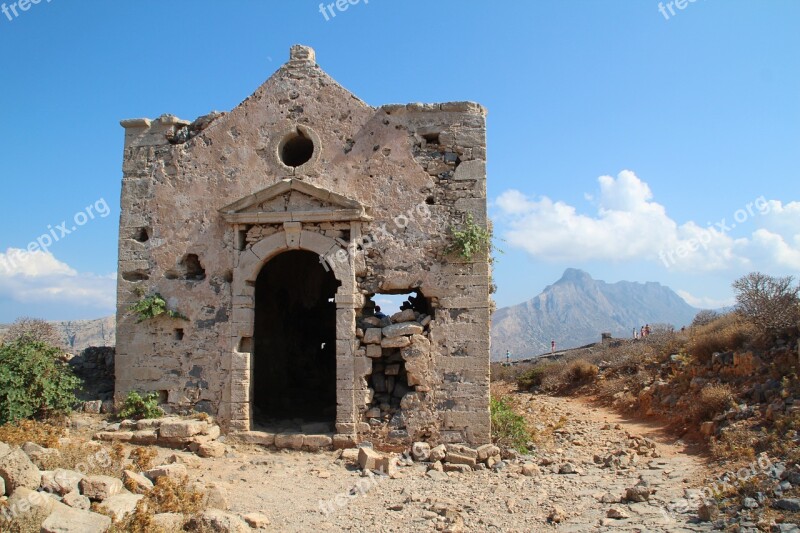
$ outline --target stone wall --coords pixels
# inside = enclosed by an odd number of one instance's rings
[[[191,123],[166,114],[157,119],[126,119],[119,252],[116,396],[134,389],[160,391],[174,409],[211,411],[227,430],[252,430],[253,361],[271,355],[255,353],[255,323],[257,275],[273,257],[293,249],[317,253],[321,267],[333,273],[339,286],[335,294],[336,419],[335,432],[357,440],[373,430],[366,412],[377,407],[370,379],[375,364],[366,337],[370,328],[359,327],[370,317],[373,295],[418,293],[428,308],[421,332],[399,335],[410,343],[399,348],[407,374],[415,365],[426,370],[408,373],[419,381],[401,399],[406,431],[415,439],[480,444],[489,442],[489,264],[485,253],[464,261],[447,252],[449,230],[471,216],[479,225],[486,226],[485,109],[472,102],[369,106],[340,86],[317,66],[312,49],[293,46],[290,60],[252,95],[230,113],[211,113]],[[140,322],[127,309],[143,296],[159,293],[185,320],[164,315]],[[381,329],[381,343],[391,340],[391,330]]]

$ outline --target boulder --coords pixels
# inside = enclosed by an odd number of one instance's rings
[[[392,315],[391,316],[391,322],[395,324],[400,323],[407,322],[411,322],[416,320],[416,313],[411,309],[406,309]]]
[[[28,456],[19,448],[12,448],[9,452],[0,458],[0,477],[5,481],[5,489],[9,494],[13,494],[17,488],[22,487],[34,490],[39,489],[41,482],[41,474],[38,468],[33,464]]]
[[[444,460],[447,454],[447,450],[445,445],[440,445],[433,448],[430,453],[430,461],[435,462]]]
[[[230,510],[230,504],[227,492],[225,489],[212,484],[205,490],[206,498],[205,507],[209,509],[216,509],[224,511]]]
[[[44,522],[41,527],[41,533],[104,533],[110,528],[112,523],[111,518],[100,514],[78,509],[74,509],[64,506],[65,507],[53,511]]]
[[[43,470],[49,459],[55,459],[59,458],[61,454],[59,450],[50,448],[46,448],[31,442],[27,442],[23,444],[22,449],[30,459],[38,468]]]
[[[77,472],[71,470],[59,469],[52,471],[46,471],[42,472],[41,487],[44,491],[61,496],[74,491],[79,491],[79,485],[84,476]]]
[[[155,482],[161,477],[165,477],[173,481],[180,481],[184,479],[188,476],[186,465],[181,463],[176,463],[172,464],[161,465],[146,471],[144,475],[152,481]]]
[[[477,462],[484,462],[490,457],[501,454],[500,448],[493,444],[487,444],[478,447],[476,451],[477,451]]]
[[[121,493],[107,499],[98,505],[99,509],[105,514],[112,516],[115,522],[123,520],[129,514],[133,513],[139,500],[143,499],[142,495],[127,493]]]
[[[80,488],[82,494],[95,501],[103,501],[122,492],[123,488],[122,481],[113,477],[101,475],[89,476],[82,479],[79,484]]]
[[[79,491],[76,490],[63,496],[62,502],[72,508],[84,510],[90,510],[91,502],[88,497],[81,495]]]
[[[123,478],[124,486],[130,491],[137,494],[144,494],[154,487],[153,482],[145,476],[130,470],[125,470],[123,473]]]
[[[202,531],[218,533],[250,533],[250,527],[246,522],[237,516],[220,510],[210,509],[203,512],[198,516],[191,520],[192,526]]]
[[[268,517],[261,513],[251,513],[241,516],[249,526],[254,529],[263,529],[270,525],[270,521]]]
[[[216,441],[206,443],[202,444],[198,447],[197,453],[200,457],[207,458],[216,458],[223,457],[225,454],[226,448],[224,444]]]

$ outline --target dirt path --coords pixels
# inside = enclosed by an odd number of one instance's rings
[[[685,447],[666,438],[652,426],[629,420],[579,399],[526,395],[514,395],[519,407],[536,424],[539,442],[533,454],[511,461],[500,471],[483,470],[467,474],[429,474],[421,463],[402,467],[397,478],[363,477],[357,469],[331,453],[275,452],[252,447],[235,446],[227,458],[203,459],[199,467],[191,470],[197,482],[216,484],[226,495],[233,513],[263,512],[271,518],[269,530],[276,531],[534,531],[710,531],[709,523],[694,523],[697,505],[682,505],[687,490],[702,488],[698,481],[704,473],[701,459],[685,453]],[[653,493],[646,502],[635,503],[619,502],[626,490],[644,479]],[[612,507],[630,518],[616,519],[606,517]],[[522,463],[536,463],[531,475],[522,475]],[[644,441],[628,437],[653,437],[655,449]],[[600,462],[612,457],[612,467],[596,463],[595,455]],[[629,446],[644,443],[641,454]],[[562,520],[556,524],[549,520],[553,512]]]

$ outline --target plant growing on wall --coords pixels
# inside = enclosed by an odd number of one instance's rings
[[[483,227],[474,222],[473,214],[467,214],[463,223],[460,227],[451,226],[449,230],[451,234],[451,243],[447,250],[448,253],[455,254],[467,260],[471,260],[476,253],[490,252],[493,251],[501,253],[503,251],[492,244],[493,234],[490,221],[488,227]],[[493,261],[492,257],[489,261]]]
[[[137,302],[130,306],[129,311],[139,316],[138,317],[137,323],[165,314],[170,317],[184,320],[188,320],[186,316],[177,311],[168,309],[166,300],[158,293],[144,297]]]

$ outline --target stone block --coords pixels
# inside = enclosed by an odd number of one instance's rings
[[[404,323],[393,324],[382,328],[382,333],[384,337],[391,338],[408,335],[423,334],[424,329],[421,325],[415,322],[406,322]]]
[[[201,433],[207,428],[208,424],[204,421],[192,420],[164,420],[160,426],[159,431],[159,436],[166,438],[187,438]]]
[[[380,345],[371,344],[366,347],[366,356],[369,358],[380,358],[382,355],[382,349]]]
[[[41,525],[41,533],[104,533],[111,527],[112,521],[110,517],[100,514],[84,510],[75,509],[66,506],[53,511]]]
[[[363,343],[368,345],[371,344],[380,344],[382,337],[382,330],[379,328],[366,328],[363,339]]]
[[[99,509],[103,514],[112,516],[114,522],[120,521],[130,514],[134,512],[137,504],[143,497],[141,494],[121,493],[105,500],[98,505]]]
[[[114,477],[101,475],[95,475],[93,476],[88,476],[82,479],[79,484],[81,493],[87,497],[94,501],[103,501],[122,492],[123,488],[122,481]]]
[[[384,457],[380,452],[368,447],[362,447],[359,449],[358,462],[361,469],[371,470],[375,470],[384,458]]]
[[[4,479],[6,493],[13,494],[17,488],[23,487],[34,490],[39,488],[42,476],[39,470],[25,453],[19,448],[11,448],[10,451],[0,458],[0,478]]]
[[[186,479],[188,475],[186,464],[176,463],[172,464],[167,464],[158,466],[144,472],[145,476],[155,483],[160,477],[165,477],[171,480],[180,482]]]
[[[382,339],[381,344],[381,348],[404,348],[410,345],[411,343],[410,337],[406,336],[401,336],[397,337],[387,337]]]
[[[289,449],[298,450],[302,449],[304,441],[304,435],[297,433],[279,433],[275,435],[275,447],[279,449]]]
[[[123,484],[128,490],[136,494],[144,494],[153,488],[153,482],[145,476],[130,470],[123,470]]]
[[[322,449],[326,449],[332,446],[333,440],[331,436],[325,435],[305,435],[303,441],[303,448],[312,451],[316,451]]]

